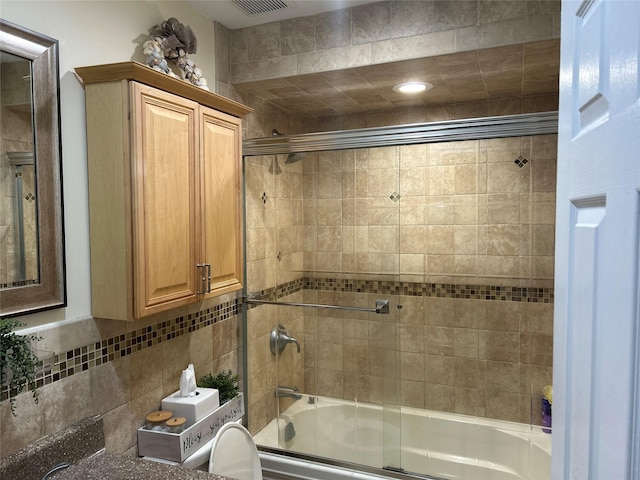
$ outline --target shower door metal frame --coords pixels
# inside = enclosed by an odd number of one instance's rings
[[[359,129],[275,136],[243,140],[242,156],[252,156],[365,148],[458,141],[556,134],[558,129],[558,111],[486,117],[369,128]]]

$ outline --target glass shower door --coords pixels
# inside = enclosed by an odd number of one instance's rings
[[[276,401],[278,447],[290,450],[368,466],[400,468],[400,399],[399,298],[396,291],[399,280],[399,188],[397,148],[382,148],[308,153],[296,163],[287,162],[285,156],[272,156],[264,184],[272,183],[273,193],[266,192],[264,225],[272,226],[276,288],[267,292],[275,302],[291,304],[265,307],[273,309],[272,330],[281,327],[301,344],[301,354],[297,353],[294,343],[274,355],[276,378],[273,385]],[[384,300],[389,302],[382,313],[374,313]]]
[[[251,412],[277,412],[273,393],[278,386],[299,387],[302,398],[277,398],[280,417],[292,419],[280,424],[280,447],[300,453],[305,423],[312,425],[308,439],[316,453],[339,460],[444,477],[495,478],[502,467],[527,474],[531,465],[548,462],[551,454],[542,429],[537,439],[541,388],[551,384],[553,300],[553,234],[556,156],[554,135],[539,135],[554,130],[553,115],[542,114],[426,125],[384,129],[384,139],[378,129],[357,131],[349,142],[384,146],[341,151],[342,131],[318,137],[335,137],[334,151],[321,151],[319,145],[293,164],[282,154],[277,164],[270,160],[260,166],[264,175],[264,193],[256,187],[248,217],[257,217],[255,232],[248,228],[248,242],[259,247],[253,252],[258,280],[265,279],[261,294],[279,301],[371,308],[377,299],[390,300],[390,314],[302,307],[266,307],[248,326],[260,328],[268,315],[271,328],[281,323],[302,343],[300,356],[291,345],[275,366],[257,367],[254,376],[259,388]],[[459,139],[459,128],[483,128],[474,138]],[[386,139],[406,133],[407,145],[389,146]],[[503,451],[485,437],[500,433]],[[250,335],[261,349],[263,331]],[[414,143],[414,131],[420,130],[425,143]],[[303,135],[288,144],[299,149]],[[271,396],[264,392],[267,377]]]
[[[400,280],[400,206],[402,202],[399,146],[361,149],[357,151],[359,186],[355,201],[364,211],[358,217],[367,219],[363,224],[368,242],[357,246],[369,258],[370,297],[384,298],[390,301],[390,312],[386,315],[381,315],[371,319],[368,346],[371,363],[371,380],[373,384],[371,402],[379,407],[381,412],[380,430],[382,454],[379,461],[381,469],[402,470],[401,444],[402,430],[401,418],[402,390],[402,379],[400,343],[400,322],[401,302],[399,292]]]

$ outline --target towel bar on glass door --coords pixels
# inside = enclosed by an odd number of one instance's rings
[[[389,300],[375,300],[375,308],[370,308],[347,306],[320,304],[284,302],[261,300],[245,297],[245,302],[251,304],[265,304],[285,306],[289,306],[313,308],[322,308],[368,312],[379,314],[390,314],[389,305]]]

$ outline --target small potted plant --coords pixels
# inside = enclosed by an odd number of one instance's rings
[[[224,404],[238,395],[239,389],[239,383],[238,385],[239,376],[230,370],[222,370],[214,376],[210,372],[204,375],[197,381],[197,386],[203,388],[213,388],[218,390],[219,394],[220,405]]]
[[[26,388],[31,391],[34,401],[38,403],[38,394],[36,382],[36,371],[39,361],[38,357],[33,353],[31,342],[41,339],[32,335],[20,335],[15,333],[15,329],[24,325],[16,320],[0,318],[0,366],[0,384],[2,389],[8,389],[11,412],[15,417],[15,397]]]

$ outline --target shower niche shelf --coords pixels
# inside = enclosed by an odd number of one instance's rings
[[[242,289],[241,208],[241,117],[250,112],[249,108],[134,62],[116,64],[77,68],[76,72],[85,84],[86,100],[91,256],[92,312],[95,317],[125,320],[133,320]]]

